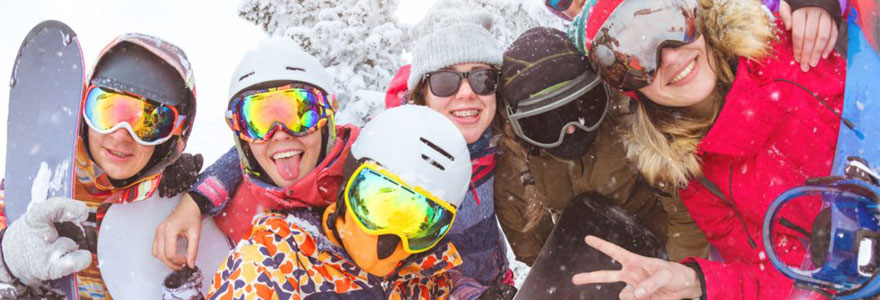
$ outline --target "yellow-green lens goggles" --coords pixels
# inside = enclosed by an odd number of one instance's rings
[[[392,234],[397,235],[402,241],[404,250],[408,253],[418,253],[431,249],[445,236],[451,227],[455,218],[456,208],[419,187],[410,186],[393,173],[372,162],[365,162],[358,167],[350,178],[345,188],[344,198],[347,209],[364,232],[375,235]]]

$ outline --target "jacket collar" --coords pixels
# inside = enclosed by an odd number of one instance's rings
[[[779,103],[778,95],[773,95],[761,86],[769,83],[762,75],[758,63],[741,57],[738,61],[737,73],[733,83],[725,98],[725,102],[723,107],[712,127],[700,143],[698,152],[703,153],[714,153],[733,156],[749,156],[765,148],[765,144],[771,133],[767,128],[773,128],[775,123],[782,119],[781,117],[784,112]]]
[[[255,195],[264,195],[285,208],[304,207],[323,207],[335,202],[336,194],[343,181],[345,162],[350,152],[351,147],[359,133],[359,128],[352,125],[345,125],[336,127],[338,139],[334,146],[321,163],[317,165],[315,169],[293,184],[285,188],[280,188],[265,182],[243,170],[245,188],[255,189]]]

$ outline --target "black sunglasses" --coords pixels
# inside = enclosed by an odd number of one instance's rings
[[[496,92],[497,87],[500,75],[500,71],[495,69],[480,69],[466,72],[444,71],[437,71],[428,73],[423,77],[427,80],[431,93],[438,97],[448,97],[453,95],[459,90],[462,79],[467,79],[470,86],[473,92],[479,95],[490,95]]]

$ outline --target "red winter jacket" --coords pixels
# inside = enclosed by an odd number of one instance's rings
[[[774,268],[765,254],[761,231],[763,219],[771,202],[784,191],[804,183],[807,178],[830,175],[841,119],[830,110],[842,111],[846,59],[834,53],[808,72],[802,72],[792,58],[790,36],[780,29],[779,41],[773,45],[775,51],[760,63],[739,58],[736,76],[720,115],[700,144],[699,152],[705,177],[715,183],[722,194],[733,203],[734,207],[715,195],[697,180],[692,180],[680,193],[681,199],[711,244],[719,250],[724,263],[695,258],[685,259],[698,262],[704,276],[707,299],[785,299],[792,287],[792,282]],[[797,239],[805,237],[792,230],[777,225],[774,230],[781,233],[774,240],[777,254],[787,264],[800,265],[806,249]],[[804,202],[801,206],[784,208],[779,215],[809,230],[821,204],[817,201]],[[786,79],[799,84],[816,94],[831,107],[826,107],[804,90],[792,83],[776,80]],[[753,249],[735,209],[741,214],[750,236],[757,246]]]

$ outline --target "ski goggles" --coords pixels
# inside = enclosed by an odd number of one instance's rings
[[[240,138],[248,142],[262,143],[269,140],[279,129],[295,137],[305,136],[323,127],[333,115],[330,96],[323,93],[317,89],[296,88],[292,84],[279,87],[245,93],[233,99],[227,112],[227,122],[231,129],[239,134]]]
[[[573,0],[545,0],[545,5],[551,13],[555,15],[568,21],[573,20],[562,12],[566,11],[573,4]]]
[[[548,94],[537,96],[515,104],[507,102],[508,116],[515,134],[527,142],[539,147],[550,148],[558,146],[562,143],[567,126],[574,126],[588,132],[596,130],[605,118],[609,101],[609,94],[607,86],[602,83],[600,77],[591,72],[586,72]]]
[[[594,67],[609,85],[625,91],[635,90],[649,85],[653,80],[657,69],[661,64],[661,50],[669,46],[673,48],[688,44],[699,38],[696,16],[698,7],[697,0],[654,0],[650,1],[626,0],[618,6],[601,26],[590,41],[588,56]]]
[[[125,128],[140,145],[151,146],[161,144],[175,135],[181,134],[186,116],[180,115],[176,107],[159,103],[131,93],[118,91],[94,85],[90,85],[84,102],[83,117],[90,128],[101,134],[108,134],[120,128]]]
[[[345,188],[344,199],[347,209],[351,213],[361,229],[372,235],[394,234],[401,239],[404,250],[408,253],[418,253],[431,249],[447,234],[453,223],[456,213],[456,208],[421,188],[408,185],[396,175],[372,162],[365,162],[358,167],[350,178]]]
[[[462,79],[466,79],[471,87],[472,91],[478,95],[490,95],[496,92],[500,76],[500,71],[495,69],[481,69],[465,72],[458,72],[445,70],[427,73],[424,77],[427,81],[432,94],[438,97],[448,97],[454,95],[459,89],[461,85]]]

